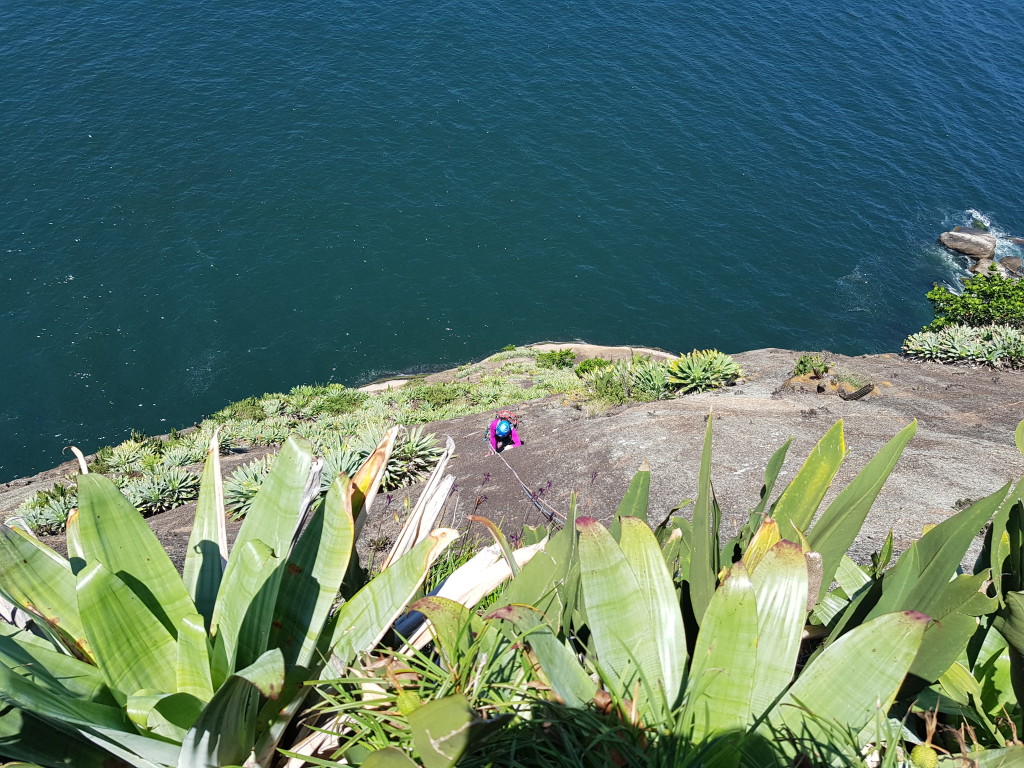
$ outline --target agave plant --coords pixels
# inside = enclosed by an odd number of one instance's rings
[[[351,480],[338,476],[324,502],[310,507],[319,483],[319,466],[305,440],[288,439],[229,551],[226,542],[217,440],[210,447],[183,575],[179,574],[143,518],[106,477],[85,473],[78,478],[79,512],[68,521],[68,560],[18,530],[0,525],[0,591],[11,602],[34,617],[42,637],[7,626],[0,635],[0,697],[8,706],[0,717],[0,752],[45,766],[122,764],[144,768],[177,767],[269,766],[283,732],[300,710],[311,689],[303,683],[344,670],[358,653],[374,646],[416,591],[433,559],[458,535],[440,528],[368,584],[346,584],[349,599],[335,610],[335,601],[347,571],[356,530],[373,496],[395,436],[392,431]]]
[[[729,356],[714,349],[710,350],[695,350],[668,363],[669,380],[683,393],[707,391],[731,384],[743,374],[738,364]]]
[[[272,454],[239,466],[230,476],[224,486],[224,501],[225,509],[231,517],[238,519],[246,515],[274,463]],[[321,476],[321,483],[330,478],[327,482],[327,488],[322,488],[325,492],[338,473],[323,472]]]
[[[997,367],[1020,367],[1024,362],[1024,336],[1018,328],[1005,325],[992,325],[975,327],[963,325],[947,325],[936,331],[924,331],[911,335],[904,341],[903,351],[906,356],[949,363],[967,363]]]

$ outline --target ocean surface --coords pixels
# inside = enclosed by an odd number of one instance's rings
[[[69,443],[88,451],[124,439],[133,427],[154,434],[191,424],[235,399],[318,381],[358,385],[392,373],[437,369],[480,358],[507,344],[549,339],[654,345],[677,352],[712,346],[728,352],[768,346],[858,354],[893,350],[931,317],[924,294],[934,281],[955,282],[965,266],[934,242],[941,231],[981,215],[999,233],[1024,236],[1024,9],[1018,1],[895,0],[891,3],[615,1],[566,3],[478,0],[251,3],[34,0],[0,6],[0,161],[0,481],[53,466]]]

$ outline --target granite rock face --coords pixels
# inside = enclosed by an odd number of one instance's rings
[[[996,251],[996,237],[982,230],[968,228],[956,227],[954,230],[942,233],[939,237],[939,241],[947,248],[975,259],[993,259]]]

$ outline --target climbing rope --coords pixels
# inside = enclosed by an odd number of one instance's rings
[[[550,522],[555,522],[560,525],[564,525],[566,519],[565,515],[557,511],[545,502],[541,500],[537,494],[533,493],[507,461],[501,453],[495,454],[499,457],[515,478],[529,499],[548,520]]]

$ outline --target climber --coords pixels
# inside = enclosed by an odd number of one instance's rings
[[[499,453],[510,445],[519,446],[523,444],[518,434],[517,429],[519,419],[516,414],[508,410],[500,410],[490,425],[487,431],[487,437],[490,447],[491,453]]]

